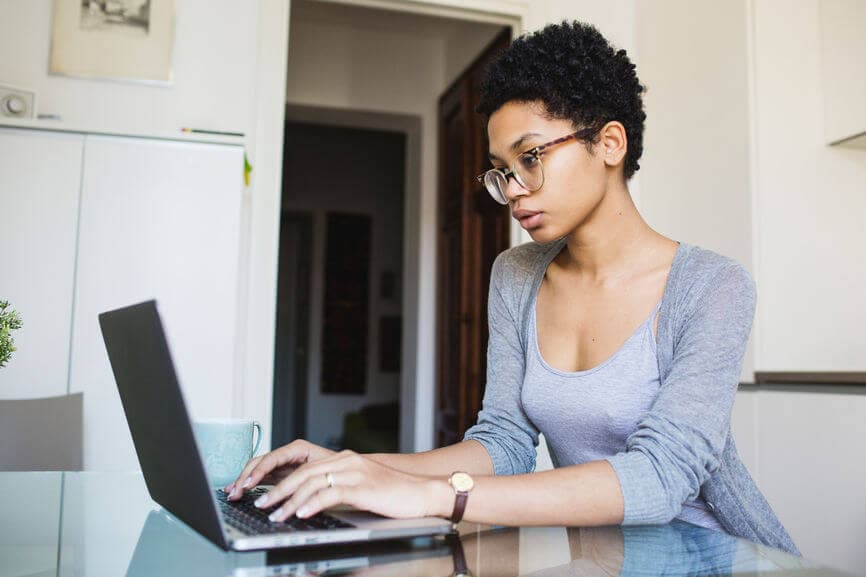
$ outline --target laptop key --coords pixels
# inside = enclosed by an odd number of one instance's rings
[[[293,516],[283,522],[272,522],[267,517],[274,508],[260,509],[254,505],[254,501],[262,494],[266,492],[262,489],[257,489],[245,495],[238,501],[228,501],[225,494],[220,490],[216,490],[218,503],[228,523],[245,532],[254,534],[336,529],[347,528],[354,528],[355,526],[326,513],[320,513],[304,520]]]

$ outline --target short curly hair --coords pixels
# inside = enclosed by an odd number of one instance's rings
[[[625,127],[628,143],[624,166],[624,175],[627,180],[639,169],[638,161],[642,154],[645,115],[642,98],[645,88],[638,80],[635,69],[625,50],[616,50],[593,25],[564,21],[560,24],[549,24],[543,29],[519,38],[493,59],[486,69],[480,88],[480,102],[475,110],[487,119],[497,110],[508,102],[541,102],[551,118],[569,120],[578,128],[593,128],[599,131],[608,121],[619,121]],[[593,142],[591,136],[586,142],[591,151]]]

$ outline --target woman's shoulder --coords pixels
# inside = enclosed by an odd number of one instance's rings
[[[499,254],[495,260],[492,268],[490,282],[490,290],[495,292],[507,303],[515,318],[520,317],[532,295],[532,288],[534,284],[543,274],[552,258],[561,248],[563,241],[555,241],[547,244],[541,244],[534,242],[530,242],[512,247]]]
[[[493,276],[501,280],[516,281],[531,278],[547,267],[551,253],[562,246],[562,240],[544,244],[529,242],[509,248],[498,255],[493,266]]]
[[[741,263],[734,259],[695,245],[681,243],[671,269],[671,276],[669,284],[680,301],[687,300],[696,301],[714,293],[731,293],[747,300],[755,300],[755,284],[751,274]]]

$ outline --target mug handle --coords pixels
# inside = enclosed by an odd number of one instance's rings
[[[252,453],[252,455],[254,458],[260,447],[262,439],[262,429],[260,424],[256,421],[254,421],[253,426],[256,431],[256,441]]]

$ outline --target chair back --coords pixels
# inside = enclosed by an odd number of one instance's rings
[[[0,471],[82,471],[83,451],[82,434],[83,422],[82,415],[83,393],[55,397],[26,399],[0,400]]]

